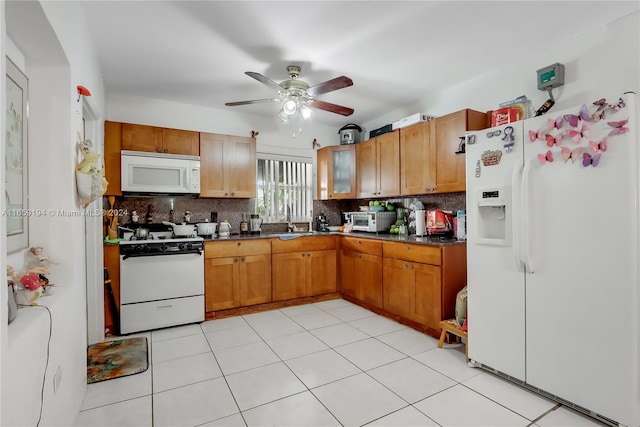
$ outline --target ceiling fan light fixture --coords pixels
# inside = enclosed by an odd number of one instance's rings
[[[282,112],[283,112],[288,115],[292,115],[296,113],[297,109],[297,104],[294,100],[290,99],[283,104]]]
[[[313,110],[307,106],[305,105],[303,105],[300,109],[300,114],[304,120],[308,120],[312,115],[313,114]]]
[[[289,115],[288,115],[284,112],[284,108],[283,110],[282,108],[278,114],[279,119],[280,118],[283,123],[288,123],[289,119]]]

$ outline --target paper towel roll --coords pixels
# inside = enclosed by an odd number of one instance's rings
[[[426,230],[425,221],[426,217],[425,216],[425,210],[416,210],[415,213],[416,234],[417,236],[421,236],[425,235]]]

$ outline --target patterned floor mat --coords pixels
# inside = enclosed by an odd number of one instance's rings
[[[121,339],[93,344],[88,346],[87,361],[87,384],[135,374],[143,372],[147,370],[149,366],[148,359],[148,350],[147,337],[135,338]]]

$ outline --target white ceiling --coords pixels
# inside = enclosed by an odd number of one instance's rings
[[[446,88],[500,68],[555,45],[598,26],[639,10],[639,1],[569,1],[563,2],[477,1],[110,1],[85,0],[83,4],[102,68],[107,93],[121,93],[261,115],[277,115],[278,105],[260,104],[226,107],[224,102],[268,98],[275,95],[270,88],[245,75],[245,71],[259,72],[278,83],[289,78],[285,67],[290,64],[303,66],[300,79],[312,86],[344,74],[354,80],[354,86],[322,95],[318,99],[354,108],[356,112],[348,118],[317,109],[313,121],[332,126],[340,126],[348,122],[363,123],[401,107],[414,104]]]

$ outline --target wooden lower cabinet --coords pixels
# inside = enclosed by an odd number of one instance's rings
[[[340,272],[340,286],[341,292],[355,298],[364,303],[381,309],[383,305],[382,269],[383,265],[382,260],[382,243],[370,240],[347,237],[342,237],[341,243]]]
[[[269,240],[251,240],[253,241],[206,242],[205,247],[205,311],[209,312],[270,302],[272,298],[271,277],[271,249]]]
[[[442,319],[441,310],[441,268],[436,266],[394,259],[384,259],[383,266],[384,309],[407,319],[417,322],[435,330],[439,329],[439,323]]]
[[[120,249],[118,244],[105,244],[103,247],[103,259],[104,267],[107,271],[109,278],[111,281],[111,285],[116,302],[117,309],[119,310],[120,292]],[[107,331],[107,335],[118,335],[119,332],[116,327],[118,312],[114,312],[109,300],[109,296],[105,285],[104,290],[104,308],[105,330]]]
[[[272,271],[273,301],[280,301],[297,298],[319,295],[336,292],[337,288],[337,259],[336,236],[320,236],[318,237],[302,237],[290,240],[274,239],[272,245]]]
[[[391,242],[384,242],[383,247],[383,309],[389,313],[419,324],[434,336],[439,335],[439,322],[454,316],[456,295],[466,284],[466,245],[460,244],[445,246],[432,246]]]

